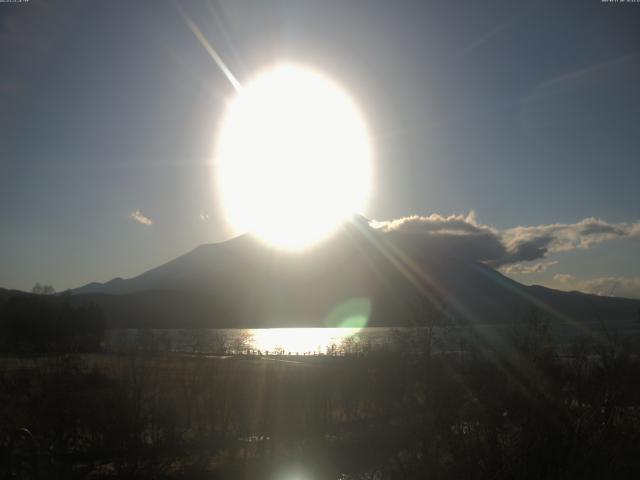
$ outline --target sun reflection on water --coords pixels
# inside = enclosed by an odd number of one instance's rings
[[[255,329],[251,331],[253,337],[251,342],[256,349],[262,352],[279,353],[285,354],[324,353],[331,349],[332,344],[338,349],[347,339],[351,338],[361,330],[360,328],[274,328],[272,329]]]

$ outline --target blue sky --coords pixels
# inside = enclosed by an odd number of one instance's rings
[[[0,217],[0,287],[28,289],[37,281],[51,284],[59,290],[119,276],[133,276],[204,243],[224,240],[230,235],[216,204],[211,161],[215,135],[225,103],[234,94],[230,85],[189,29],[180,11],[191,17],[241,82],[266,66],[285,60],[308,64],[334,78],[351,92],[364,114],[373,137],[376,176],[373,196],[364,214],[377,220],[475,213],[474,225],[489,228],[507,242],[517,227],[567,225],[560,235],[579,235],[585,218],[596,217],[617,232],[594,241],[556,242],[543,255],[528,262],[502,267],[521,282],[640,296],[640,237],[633,228],[640,219],[640,29],[640,4],[602,3],[598,0],[577,1],[399,2],[294,1],[128,2],[31,2],[0,5]],[[136,210],[152,223],[140,223],[130,216]]]

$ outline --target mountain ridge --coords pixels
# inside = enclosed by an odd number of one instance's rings
[[[640,300],[598,296],[576,292],[564,292],[541,286],[525,286],[482,263],[466,257],[463,252],[453,253],[443,248],[442,242],[432,242],[424,235],[413,233],[384,233],[369,227],[360,217],[347,223],[329,238],[303,253],[289,253],[275,250],[247,234],[224,242],[201,245],[172,260],[129,279],[116,278],[102,284],[94,282],[73,290],[75,299],[91,299],[101,305],[115,324],[124,325],[144,323],[165,326],[198,325],[216,327],[259,327],[326,326],[326,319],[333,307],[354,298],[365,298],[371,305],[370,326],[400,326],[414,323],[419,304],[429,302],[431,315],[443,305],[446,315],[461,324],[509,323],[536,309],[553,321],[570,323],[591,321],[597,318],[632,319],[640,308]]]

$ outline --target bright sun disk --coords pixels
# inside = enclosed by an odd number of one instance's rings
[[[369,193],[371,178],[371,153],[365,124],[354,103],[348,95],[326,77],[307,69],[290,65],[283,65],[262,73],[243,87],[230,105],[217,140],[216,156],[218,189],[228,221],[239,232],[251,232],[275,247],[297,250],[304,248],[327,236],[342,222],[363,208]]]

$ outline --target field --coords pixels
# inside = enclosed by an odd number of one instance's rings
[[[571,357],[559,357],[545,325],[535,322],[500,351],[470,345],[464,351],[448,354],[411,353],[410,343],[424,342],[425,338],[405,337],[402,349],[355,353],[344,356],[211,356],[134,350],[67,355],[3,357],[0,378],[0,438],[3,454],[3,478],[170,478],[174,479],[255,478],[275,479],[508,478],[636,478],[640,473],[640,384],[640,362],[635,354],[619,345],[575,344]]]

